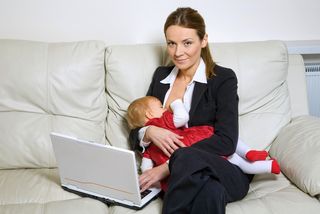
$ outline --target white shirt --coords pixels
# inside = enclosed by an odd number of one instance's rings
[[[199,65],[193,77],[193,78],[187,86],[183,99],[183,102],[187,111],[189,112],[191,107],[192,98],[195,82],[205,83],[206,85],[207,81],[205,69],[205,64],[201,57],[201,59]],[[166,103],[172,89],[173,84],[176,78],[179,71],[178,67],[174,67],[170,74],[164,79],[159,82],[165,84],[170,84],[170,87],[166,94],[164,100],[163,105],[164,107]]]
[[[183,102],[186,110],[189,112],[191,107],[193,91],[194,91],[195,82],[203,83],[207,84],[206,69],[205,64],[202,58],[201,57],[199,65],[194,75],[192,80],[190,82],[187,87],[183,98]],[[176,78],[179,71],[179,69],[175,66],[170,73],[166,78],[160,81],[160,83],[165,84],[170,84],[170,86],[166,94],[164,100],[163,105],[164,107],[166,103],[172,89],[173,84]],[[143,152],[144,152],[146,146],[147,146],[151,143],[149,142],[145,142],[142,140],[146,131],[147,127],[144,127],[139,130],[139,133],[140,145],[143,149],[142,153]],[[185,127],[188,127],[188,123],[186,123]]]

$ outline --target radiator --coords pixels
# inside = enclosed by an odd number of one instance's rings
[[[306,78],[308,97],[310,115],[320,117],[320,63],[307,63],[305,64],[306,74]]]

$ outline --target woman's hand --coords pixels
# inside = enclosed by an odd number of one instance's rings
[[[163,164],[145,171],[139,177],[140,191],[142,192],[149,188],[154,186],[160,181],[165,178],[170,174],[168,164],[166,163]]]
[[[185,146],[182,141],[179,140],[183,138],[183,137],[176,134],[166,129],[155,126],[149,126],[146,131],[144,141],[148,141],[153,143],[160,149],[164,152],[164,154],[170,157],[173,152],[177,149],[181,147],[185,147]]]

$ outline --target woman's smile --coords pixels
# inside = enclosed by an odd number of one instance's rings
[[[186,58],[184,59],[174,59],[175,62],[179,64],[183,64],[187,62],[188,59]]]

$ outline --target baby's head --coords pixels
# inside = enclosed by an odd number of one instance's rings
[[[153,118],[160,118],[165,110],[162,106],[162,104],[160,100],[155,97],[151,96],[144,96],[146,97],[139,98],[133,101],[129,106],[127,112],[127,121],[130,128],[131,129],[132,129],[144,126],[147,121]]]

